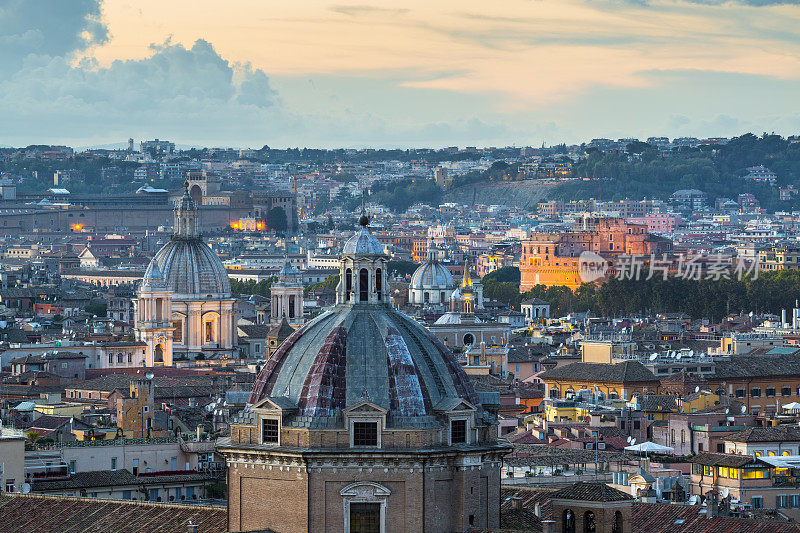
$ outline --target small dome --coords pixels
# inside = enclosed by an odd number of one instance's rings
[[[167,287],[176,294],[204,296],[210,294],[217,296],[229,297],[231,293],[229,278],[222,262],[216,254],[204,243],[198,239],[173,239],[157,252],[155,258],[166,282]]]
[[[409,288],[413,290],[420,290],[424,289],[433,290],[449,290],[454,289],[455,285],[453,278],[449,270],[439,262],[429,260],[421,264],[413,274]]]
[[[384,255],[384,247],[377,238],[372,235],[366,227],[361,227],[345,244],[343,248],[343,255]]]
[[[461,313],[453,312],[446,312],[436,320],[433,324],[440,325],[457,325],[462,324],[462,317]],[[472,319],[472,323],[481,323],[481,320],[476,317]]]

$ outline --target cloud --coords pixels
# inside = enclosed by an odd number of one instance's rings
[[[1,0],[0,5],[0,73],[11,72],[20,67],[25,58],[31,55],[58,56],[66,56],[78,50],[105,43],[108,39],[108,30],[101,20],[101,0]]]

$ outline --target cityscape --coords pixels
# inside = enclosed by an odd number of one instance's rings
[[[494,6],[437,2],[364,5],[230,1],[230,5],[82,0],[78,2],[0,0],[0,532],[545,533],[800,532],[800,122],[796,106],[799,7],[795,1],[513,1]]]

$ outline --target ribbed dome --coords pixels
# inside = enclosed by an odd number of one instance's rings
[[[166,282],[167,288],[179,295],[197,295],[201,297],[209,295],[229,297],[231,292],[228,275],[219,257],[204,243],[198,238],[173,238],[156,253],[155,258]]]
[[[384,255],[384,247],[377,238],[372,235],[366,227],[363,227],[350,238],[346,242],[343,248],[343,255]]]
[[[413,290],[418,289],[447,290],[453,289],[455,285],[453,278],[449,270],[438,261],[432,261],[428,260],[421,264],[415,271],[412,277],[409,288]]]
[[[268,361],[257,378],[249,403],[254,404],[267,396],[286,398],[298,407],[300,416],[310,425],[330,425],[330,421],[340,416],[343,408],[367,400],[389,410],[388,423],[395,427],[423,425],[432,421],[433,410],[440,402],[461,398],[478,407],[478,400],[471,383],[451,352],[425,328],[404,315],[386,306],[339,304],[291,335]]]

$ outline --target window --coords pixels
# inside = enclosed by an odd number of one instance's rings
[[[279,444],[279,421],[276,419],[262,419],[262,443],[267,444]]]
[[[675,429],[672,429],[671,432],[671,443],[675,444]]]
[[[751,389],[751,397],[753,398],[757,398],[761,396],[761,391],[759,387],[755,387]]]
[[[467,442],[466,436],[467,436],[467,420],[451,420],[451,444],[463,443]]]
[[[352,291],[352,271],[349,267],[346,271],[345,277],[346,281],[345,288],[346,286],[346,296],[349,300],[349,296]]]
[[[125,490],[124,492],[123,490],[122,499],[125,500],[131,500],[132,496],[132,492],[129,490]]]
[[[117,363],[124,363],[124,355],[121,353],[120,352],[117,356]]]
[[[359,301],[364,302],[368,301],[369,283],[369,274],[367,269],[361,269],[359,272]]]
[[[139,465],[139,460],[137,459],[133,459],[132,467],[132,471],[133,475],[138,475]]]
[[[5,487],[5,491],[10,493],[15,491],[15,479],[13,478],[10,478],[6,479]]]
[[[755,496],[751,498],[751,504],[753,509],[759,509],[763,508],[764,504],[764,502],[763,497],[759,496]]]
[[[117,459],[116,457],[112,457],[111,460],[111,469],[112,471],[116,471],[117,469]]]
[[[127,356],[127,362],[130,363],[132,362],[132,354],[129,353]]]
[[[172,323],[173,329],[173,342],[180,343],[182,342],[182,320],[173,320]]]
[[[74,460],[70,460],[69,465],[69,469],[70,473],[74,474],[76,471],[76,461]]]
[[[109,364],[113,364],[113,354],[109,354],[108,357],[108,362]]]
[[[789,504],[788,499],[788,495],[777,495],[776,498],[776,508],[781,509],[783,509],[788,508]]]
[[[686,433],[685,430],[682,429],[681,432],[681,444],[685,444]]]
[[[783,386],[781,389],[781,395],[784,396],[790,396],[791,394],[791,387],[787,386]]]
[[[633,426],[634,430],[639,430],[641,426],[641,424],[639,420],[634,420],[633,422]]]
[[[774,397],[776,393],[776,391],[774,387],[767,387],[765,390],[765,395],[768,397]]]
[[[210,321],[210,320],[205,322],[205,343],[209,343],[213,341],[213,321]]]
[[[378,422],[353,422],[353,444],[356,446],[377,446],[378,442]]]
[[[742,388],[736,390],[736,398],[744,398],[746,395],[746,389]]]
[[[742,479],[769,479],[769,474],[768,470],[764,469],[742,469]]]
[[[792,508],[800,508],[800,494],[791,494],[788,499],[789,507]]]
[[[349,530],[353,533],[379,533],[381,529],[380,518],[380,503],[358,503],[354,502],[349,505],[350,510],[349,523]]]
[[[563,533],[575,533],[575,516],[572,510],[566,509],[563,513]]]

